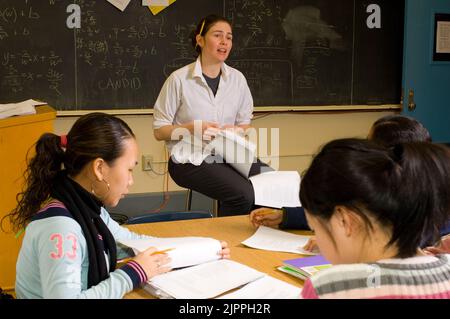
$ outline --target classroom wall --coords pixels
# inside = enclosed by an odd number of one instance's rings
[[[375,120],[393,112],[362,112],[360,113],[323,114],[290,113],[280,114],[272,114],[258,119],[260,113],[255,113],[255,119],[252,124],[256,128],[267,128],[269,133],[271,128],[278,128],[280,138],[279,155],[279,170],[296,170],[300,173],[307,167],[313,155],[321,145],[333,139],[344,137],[366,137],[370,127]],[[165,172],[166,164],[164,143],[155,140],[152,127],[153,115],[125,115],[120,117],[128,123],[136,135],[141,154],[148,154],[153,156],[155,163],[155,170],[159,173]],[[154,173],[142,171],[141,164],[135,169],[134,178],[135,182],[129,193],[136,193],[159,192],[163,191],[163,177]],[[57,117],[54,131],[58,134],[66,134],[77,117]],[[183,190],[170,179],[169,184],[169,191]],[[271,154],[270,147],[267,154]],[[261,158],[267,161],[271,159]]]

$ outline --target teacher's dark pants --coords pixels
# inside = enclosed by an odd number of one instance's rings
[[[171,177],[179,186],[191,189],[219,201],[219,207],[218,216],[227,216],[248,214],[254,207],[254,192],[253,187],[250,181],[235,170],[228,164],[215,162],[211,163],[206,160],[198,166],[189,163],[183,164],[176,163],[170,159],[168,165],[168,169]],[[253,176],[265,171],[272,170],[269,166],[258,159],[257,162],[253,163],[249,173],[249,177]]]

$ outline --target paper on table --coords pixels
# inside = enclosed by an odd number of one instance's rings
[[[22,102],[16,103],[0,104],[0,119],[2,118],[6,118],[11,116],[20,115],[36,114],[35,106],[40,105],[44,105],[48,103],[44,102],[38,101],[32,99],[28,99],[28,100]]]
[[[248,179],[252,182],[255,196],[255,204],[263,206],[279,208],[284,207],[295,207],[302,206],[299,199],[300,179],[300,174],[296,171],[271,171],[252,176]]]
[[[149,280],[146,285],[150,285],[177,299],[203,299],[215,297],[230,290],[241,286],[264,276],[265,274],[249,267],[231,260],[221,259],[221,260],[205,263],[195,266],[177,270],[156,276]]]
[[[140,252],[144,251],[150,247],[155,247],[159,250],[174,248],[173,250],[167,252],[167,253],[171,259],[170,267],[174,268],[185,267],[220,259],[221,246],[220,241],[212,238],[202,237],[175,237],[173,238],[157,238],[147,239],[125,240],[120,240],[121,243],[133,249],[136,254]]]
[[[259,226],[256,232],[250,237],[241,243],[249,247],[265,250],[286,252],[297,253],[305,255],[316,255],[316,253],[309,252],[302,249],[302,248],[308,241],[311,236],[306,236],[293,234],[268,227],[264,226]]]
[[[131,0],[106,0],[110,3],[119,9],[119,10],[124,11],[125,9],[128,5]]]
[[[267,275],[262,278],[256,280],[246,285],[240,289],[236,291],[222,296],[216,299],[296,299],[300,296],[302,289],[290,284]]]

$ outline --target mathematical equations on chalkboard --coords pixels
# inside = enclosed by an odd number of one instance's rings
[[[365,105],[378,104],[399,104],[401,85],[404,1],[292,0],[177,0],[156,15],[140,0],[132,0],[122,11],[105,0],[0,0],[0,103],[10,103],[32,98],[45,101],[59,110],[124,109],[151,109],[167,76],[177,69],[196,60],[189,36],[203,16],[213,13],[226,16],[233,24],[233,49],[226,63],[244,73],[257,106]]]

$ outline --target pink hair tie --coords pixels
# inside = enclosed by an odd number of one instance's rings
[[[60,137],[60,141],[61,147],[66,148],[67,146],[67,135],[61,135]]]

